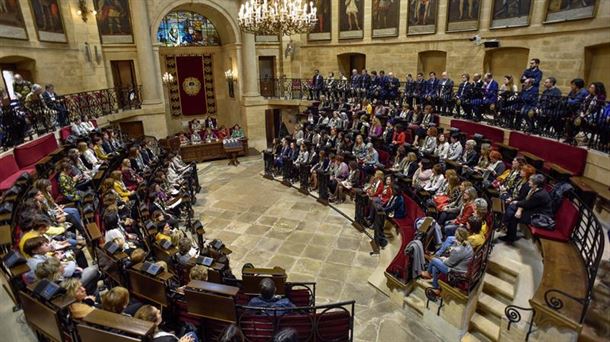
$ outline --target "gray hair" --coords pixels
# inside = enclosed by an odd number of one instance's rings
[[[472,139],[470,139],[465,142],[466,145],[470,145],[474,147],[475,146],[477,145],[476,141]]]
[[[42,90],[42,89],[41,85],[37,84],[33,84],[32,87],[32,91],[35,91]]]
[[[477,195],[477,190],[473,187],[469,187],[465,189],[464,193],[468,195],[469,199],[473,200],[476,199]]]
[[[529,179],[532,183],[538,187],[545,183],[545,177],[541,174],[533,174]]]
[[[480,213],[487,213],[488,209],[488,205],[485,199],[483,198],[477,198],[474,200],[475,208],[476,206],[476,211]]]

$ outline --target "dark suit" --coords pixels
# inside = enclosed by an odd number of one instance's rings
[[[457,107],[458,105],[457,112],[457,116],[460,116],[460,112],[461,112],[460,108],[464,110],[464,115],[466,118],[470,118],[472,114],[471,98],[473,85],[470,82],[466,81],[459,84],[458,90],[456,94],[456,99],[458,102]]]
[[[47,91],[42,93],[42,97],[44,101],[48,108],[55,110],[57,113],[57,120],[59,125],[63,127],[64,126],[69,125],[68,116],[69,118],[69,112],[62,103],[58,102],[55,93],[51,93]]]
[[[324,85],[324,80],[322,75],[318,74],[314,76],[312,80],[312,87],[313,93],[312,93],[314,101],[315,100],[319,100],[321,90],[323,89]]]
[[[533,86],[537,90],[538,90],[540,83],[542,79],[543,73],[539,68],[531,69],[533,68],[529,68],[525,70],[524,71],[521,77],[521,83],[524,83],[524,81],[529,78],[534,80],[532,84]]]
[[[439,90],[438,90],[440,102],[440,112],[445,115],[451,115],[453,108],[453,92],[454,82],[450,79],[445,80],[441,80],[439,83]]]
[[[412,108],[413,106],[413,100],[414,96],[413,95],[415,88],[415,81],[411,79],[412,80],[407,79],[405,85],[404,94],[408,105]]]
[[[535,110],[538,103],[538,89],[533,86],[527,89],[522,89],[519,95],[519,99],[521,106],[520,115],[523,120],[525,120],[528,126],[528,131],[534,131],[534,115],[529,112]],[[516,126],[519,128],[520,124]]]
[[[506,217],[507,235],[508,241],[516,241],[517,227],[519,223],[527,224],[531,224],[531,218],[533,214],[543,214],[552,217],[551,199],[549,193],[543,189],[537,189],[530,193],[528,190],[528,194],[524,199],[519,201],[515,204],[511,204],[509,207],[513,212],[511,217]],[[521,218],[517,218],[513,215],[517,208],[523,208]],[[507,214],[509,211],[507,207]]]

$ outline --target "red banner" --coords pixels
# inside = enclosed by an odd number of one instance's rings
[[[203,115],[207,113],[206,92],[203,63],[203,56],[176,56],[177,85],[179,90],[181,109],[183,115]]]

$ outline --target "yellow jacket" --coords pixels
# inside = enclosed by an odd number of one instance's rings
[[[468,237],[468,241],[471,245],[473,249],[475,249],[483,245],[486,241],[487,227],[486,223],[482,223],[481,231],[477,234],[473,234]]]
[[[106,160],[109,158],[107,154],[104,151],[101,145],[94,145],[93,149],[97,158],[102,160]]]
[[[130,192],[126,187],[123,182],[115,180],[113,187],[123,202],[125,202],[129,201],[129,198]]]

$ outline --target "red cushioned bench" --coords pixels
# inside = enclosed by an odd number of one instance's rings
[[[584,171],[586,163],[588,151],[582,148],[568,145],[560,142],[536,136],[529,135],[514,131],[510,133],[509,145],[518,148],[521,152],[525,151],[545,160],[545,169],[550,170],[551,164],[556,164],[565,169],[573,173],[573,175],[582,175]]]
[[[477,133],[482,135],[493,143],[497,142],[502,144],[504,140],[504,131],[498,128],[482,124],[469,121],[461,120],[457,120],[455,119],[451,121],[450,125],[452,128],[456,128],[465,133],[470,137]]]
[[[569,241],[571,234],[580,218],[580,210],[567,198],[563,198],[562,202],[554,217],[555,223],[556,225],[554,230],[548,230],[529,225],[529,227],[533,235],[539,238],[547,239],[564,242]]]
[[[396,226],[402,238],[401,246],[397,254],[386,269],[385,274],[390,280],[390,276],[397,279],[393,279],[391,280],[403,282],[406,279],[405,274],[406,266],[409,262],[409,256],[405,255],[403,252],[406,247],[413,239],[415,235],[415,230],[414,223],[417,218],[425,216],[424,212],[415,201],[405,194],[402,194],[406,210],[404,219],[392,219],[393,224]]]
[[[17,165],[22,169],[29,168],[34,168],[36,163],[45,157],[57,151],[59,146],[53,133],[49,133],[49,134],[17,147],[13,151]]]
[[[24,168],[20,168],[17,163],[13,154],[10,154],[0,158],[0,190],[1,192],[5,191],[10,188],[19,177],[19,176],[25,172],[32,174],[36,173],[34,167]]]

